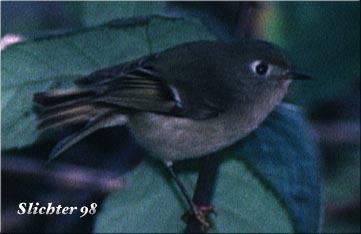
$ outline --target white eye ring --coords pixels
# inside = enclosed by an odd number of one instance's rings
[[[265,62],[264,62],[261,60],[257,60],[253,62],[250,65],[252,69],[252,70],[255,74],[263,76],[267,76],[269,73],[271,69],[271,66]]]

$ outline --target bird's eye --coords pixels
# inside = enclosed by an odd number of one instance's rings
[[[262,62],[258,63],[255,67],[255,72],[259,75],[265,75],[267,73],[268,69],[268,64],[264,63],[265,62]]]

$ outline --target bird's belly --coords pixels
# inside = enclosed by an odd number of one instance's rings
[[[226,146],[230,145],[251,131],[242,126],[243,131],[233,131],[233,129],[227,129],[228,124],[226,123],[227,119],[218,118],[198,121],[185,118],[172,117],[150,113],[140,113],[129,118],[128,126],[138,142],[142,145],[155,157],[165,160],[174,161],[189,158],[199,157],[216,151]]]

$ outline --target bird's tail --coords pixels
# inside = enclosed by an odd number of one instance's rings
[[[63,152],[67,149],[98,129],[118,125],[122,125],[126,123],[126,117],[115,112],[114,107],[105,105],[96,101],[99,94],[99,90],[91,89],[75,89],[73,90],[56,90],[38,93],[34,94],[33,101],[42,106],[42,111],[38,116],[38,129],[43,130],[75,124],[84,124],[84,127],[76,132],[60,141],[53,149],[50,155],[50,159],[54,158]]]
[[[43,107],[41,112],[38,116],[38,129],[42,130],[49,129],[61,126],[68,125],[85,122],[89,121],[92,117],[94,117],[99,110],[92,103],[93,98],[97,94],[91,90],[55,90],[35,94],[33,100],[34,102],[39,104]]]

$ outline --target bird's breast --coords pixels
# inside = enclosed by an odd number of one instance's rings
[[[252,110],[248,110],[247,119],[243,113],[236,112],[234,113],[224,113],[214,118],[203,120],[195,120],[184,118],[174,117],[151,113],[138,113],[130,117],[127,125],[139,143],[145,147],[150,152],[152,156],[159,158],[163,160],[174,161],[190,158],[199,157],[219,150],[234,143],[248,134],[259,125],[260,122],[264,119],[266,114],[262,115],[259,113],[251,114]]]

